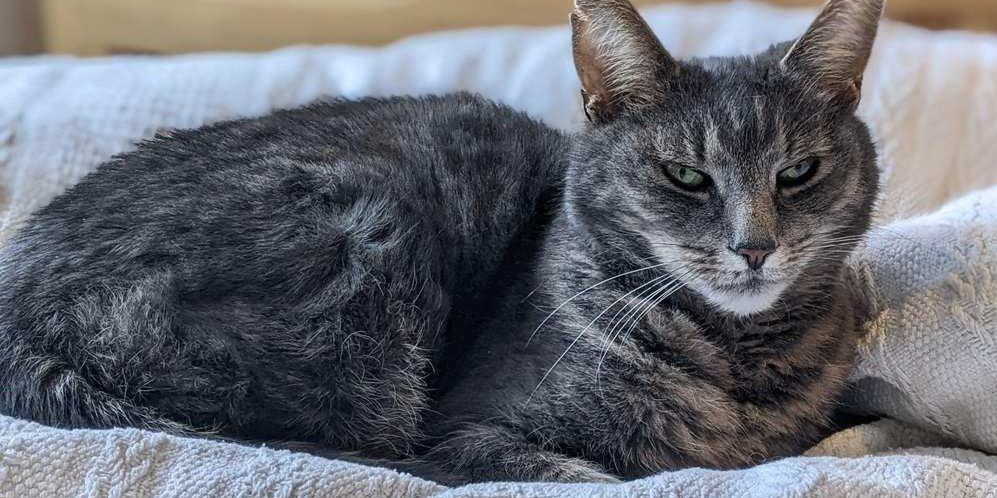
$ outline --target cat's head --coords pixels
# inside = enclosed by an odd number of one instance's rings
[[[572,21],[574,58],[582,85],[585,110],[592,124],[575,137],[566,198],[569,216],[611,249],[634,253],[657,262],[719,309],[743,316],[767,309],[799,278],[821,279],[834,271],[868,228],[878,184],[875,150],[866,127],[854,114],[860,95],[861,82],[883,6],[883,0],[830,0],[803,36],[793,43],[779,44],[756,56],[677,61],[669,54],[627,0],[576,0]]]

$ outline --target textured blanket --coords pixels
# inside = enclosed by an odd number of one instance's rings
[[[881,206],[881,223],[854,263],[869,278],[878,309],[861,346],[861,360],[852,377],[856,387],[847,401],[854,410],[889,418],[836,433],[801,457],[783,459],[740,471],[683,470],[629,483],[607,485],[483,484],[451,489],[394,472],[285,452],[167,436],[134,430],[62,431],[0,416],[0,497],[109,496],[250,496],[381,497],[472,496],[819,496],[975,497],[997,495],[997,458],[986,453],[997,453],[997,188],[971,193],[928,215],[918,216],[967,191],[997,183],[997,38],[980,35],[926,32],[889,23],[884,26],[865,83],[862,111],[880,142],[887,189]],[[374,50],[340,47],[296,48],[260,55],[206,55],[159,59],[144,58],[0,60],[0,243],[31,212],[112,155],[162,128],[187,127],[299,104],[321,96],[440,92],[456,89],[479,91],[567,129],[582,123],[566,28],[533,30],[501,29],[430,35]],[[671,50],[681,56],[751,52],[800,33],[813,12],[777,10],[749,3],[695,8],[674,6],[648,10],[648,20]]]

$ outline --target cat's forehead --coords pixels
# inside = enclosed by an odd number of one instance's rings
[[[698,68],[720,81],[733,79],[742,83],[755,84],[762,83],[766,84],[779,77],[783,72],[782,61],[791,46],[791,42],[776,43],[760,53],[720,56],[694,57],[680,62],[685,69]]]
[[[786,150],[791,134],[798,133],[799,126],[795,126],[782,100],[760,92],[732,92],[719,98],[708,99],[704,102],[686,102],[680,112],[668,112],[644,128],[646,139],[661,149],[672,154],[679,153],[699,163],[707,163],[719,160],[728,162],[734,159],[748,159],[771,152],[782,152]]]
[[[720,56],[690,59],[682,62],[678,78],[673,83],[677,98],[672,100],[669,105],[704,111],[714,115],[718,112],[724,112],[739,119],[763,111],[776,112],[798,108],[802,104],[809,104],[806,89],[798,78],[788,73],[780,62],[788,48],[788,44],[778,44],[763,52],[754,55]]]
[[[828,139],[834,117],[829,108],[817,99],[811,98],[797,82],[783,74],[779,67],[777,53],[748,57],[732,57],[695,60],[687,63],[686,80],[675,87],[676,95],[644,122],[645,139],[671,152],[681,152],[699,162],[769,159],[774,155],[792,155],[801,144],[818,145]]]

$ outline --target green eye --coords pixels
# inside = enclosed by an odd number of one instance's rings
[[[686,190],[700,190],[708,186],[710,181],[710,177],[698,170],[677,164],[672,163],[668,163],[665,168],[667,176],[678,186]]]
[[[785,187],[791,187],[801,185],[810,179],[816,173],[819,162],[817,158],[809,158],[797,164],[781,170],[777,175],[777,180],[780,186]]]

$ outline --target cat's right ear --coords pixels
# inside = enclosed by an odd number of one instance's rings
[[[605,122],[622,113],[659,102],[667,89],[668,81],[677,74],[678,66],[633,6],[626,0],[576,0],[571,16],[572,40],[574,61],[581,84],[586,116],[594,123]]]
[[[878,25],[884,6],[884,0],[827,0],[817,17],[802,36],[791,47],[781,62],[783,68],[790,71],[796,71],[808,78],[817,90],[833,97],[853,108],[857,106],[860,97],[862,77],[871,52]]]

